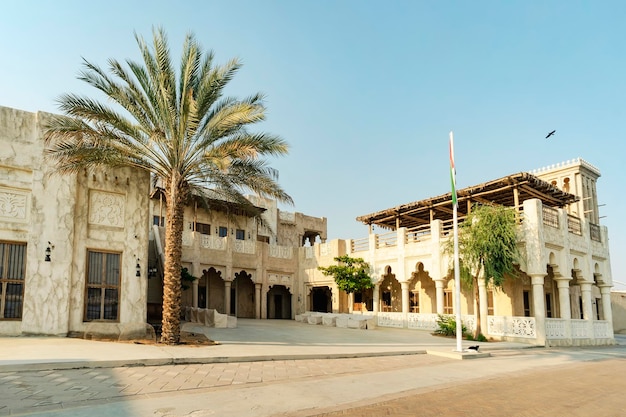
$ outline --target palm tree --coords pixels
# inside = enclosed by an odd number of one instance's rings
[[[247,127],[265,119],[265,107],[260,93],[241,100],[223,96],[223,90],[242,65],[236,58],[221,66],[214,65],[212,51],[203,52],[192,33],[185,38],[179,72],[175,71],[170,55],[166,34],[162,28],[153,29],[153,42],[150,47],[141,36],[134,34],[144,62],[126,60],[126,67],[113,59],[108,60],[108,73],[85,59],[78,78],[99,90],[115,105],[117,109],[85,96],[66,94],[59,98],[59,106],[64,115],[54,117],[47,127],[44,138],[48,146],[48,154],[55,161],[57,170],[62,173],[74,173],[99,166],[118,167],[135,167],[150,173],[154,183],[161,182],[166,202],[162,343],[175,344],[180,342],[181,262],[184,206],[192,195],[204,196],[209,189],[212,196],[249,208],[253,205],[243,196],[246,191],[291,204],[293,199],[277,184],[278,174],[263,157],[287,155],[288,144],[276,135],[249,132]]]

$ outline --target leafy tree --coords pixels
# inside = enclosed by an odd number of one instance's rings
[[[340,262],[340,265],[332,265],[328,267],[317,267],[325,276],[333,276],[338,288],[349,294],[373,287],[374,285],[369,274],[370,268],[368,263],[361,258],[352,258],[347,255],[343,255],[334,258],[335,261]]]
[[[79,79],[100,91],[108,100],[106,104],[82,95],[66,94],[59,98],[59,107],[65,115],[54,117],[44,133],[50,154],[60,173],[74,173],[99,166],[118,167],[133,167],[150,173],[154,181],[163,184],[166,203],[163,314],[161,343],[176,344],[180,342],[181,267],[183,220],[184,208],[192,195],[204,196],[210,190],[213,195],[251,210],[253,206],[244,196],[244,192],[249,191],[287,203],[292,203],[291,197],[277,184],[278,172],[270,167],[264,157],[287,155],[288,144],[276,135],[249,132],[248,127],[265,119],[265,108],[262,95],[258,94],[242,99],[224,96],[224,88],[242,66],[236,58],[221,66],[215,65],[212,51],[204,52],[191,32],[186,36],[178,72],[172,61],[165,32],[159,28],[153,30],[152,46],[148,45],[141,36],[135,35],[143,61],[126,60],[126,66],[114,59],[108,60],[108,72],[85,60]]]
[[[507,276],[517,276],[515,265],[519,260],[519,253],[517,243],[516,225],[514,211],[509,208],[498,206],[483,205],[474,207],[463,223],[459,224],[458,239],[459,251],[460,277],[464,287],[474,291],[474,308],[476,319],[476,327],[474,339],[478,338],[481,333],[480,299],[478,281],[482,275],[487,285],[490,281],[495,288],[501,288]],[[445,250],[452,258],[454,253],[453,240],[451,239],[446,243]]]

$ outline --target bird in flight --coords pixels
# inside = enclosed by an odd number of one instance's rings
[[[551,136],[555,134],[556,130],[554,130],[550,132],[546,137],[547,140],[550,136]]]

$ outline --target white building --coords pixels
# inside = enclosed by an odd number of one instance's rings
[[[138,334],[146,330],[145,322],[159,322],[162,300],[161,283],[164,210],[159,190],[151,190],[148,174],[127,169],[56,175],[44,155],[43,131],[48,115],[0,107],[0,335],[43,334],[53,335]],[[307,311],[342,313],[367,310],[383,326],[433,330],[437,314],[454,314],[454,283],[440,245],[450,237],[452,212],[450,193],[357,217],[371,230],[367,239],[326,241],[326,219],[278,210],[275,201],[250,198],[256,208],[251,212],[220,200],[194,199],[184,212],[186,228],[183,237],[183,264],[195,278],[183,293],[183,306],[212,310],[232,316],[261,319],[290,319]],[[502,291],[481,286],[481,327],[487,337],[524,341],[539,345],[613,344],[610,290],[612,286],[607,229],[599,224],[596,182],[601,173],[581,158],[534,172],[515,174],[458,191],[461,220],[473,203],[496,203],[518,210],[520,247],[524,255],[521,279],[507,281]],[[335,283],[316,268],[334,263],[334,257],[345,254],[366,259],[373,268],[374,289],[351,297],[337,290]],[[468,328],[474,326],[472,294],[461,294],[462,313]],[[254,219],[257,213],[263,213],[265,228]]]
[[[539,345],[612,344],[613,340],[610,290],[612,286],[607,228],[599,225],[596,182],[600,174],[598,169],[580,158],[539,170],[535,174],[519,173],[458,191],[460,222],[474,203],[504,205],[517,211],[519,226],[519,244],[523,257],[520,267],[521,278],[507,280],[501,291],[485,286],[482,279],[480,289],[481,328],[487,337],[528,342]],[[420,329],[435,329],[438,314],[454,314],[454,280],[450,271],[450,261],[442,252],[442,242],[450,238],[452,230],[452,202],[449,194],[442,195],[361,216],[356,219],[369,226],[370,236],[364,239],[340,242],[329,250],[322,247],[315,258],[329,264],[333,256],[345,254],[363,258],[373,267],[375,284],[373,290],[356,295],[355,301],[366,305],[368,310],[376,313],[379,326],[405,327]],[[345,306],[333,283],[316,269],[317,263],[313,262],[304,272],[306,289],[311,295],[309,307],[317,311],[346,311]],[[462,293],[461,301],[463,320],[469,329],[475,328],[473,295]],[[328,307],[324,308],[324,297],[319,294],[326,294]],[[374,226],[382,233],[374,233]]]

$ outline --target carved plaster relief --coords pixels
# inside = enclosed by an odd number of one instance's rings
[[[0,218],[23,222],[27,220],[29,209],[30,194],[26,192],[2,188],[0,188]]]
[[[89,224],[123,228],[124,226],[126,196],[122,194],[91,190],[89,196]]]

